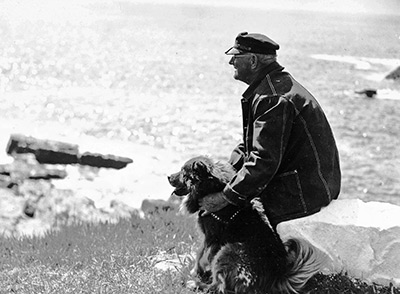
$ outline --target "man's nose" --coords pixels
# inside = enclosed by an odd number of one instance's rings
[[[233,65],[234,61],[234,57],[233,55],[229,61],[229,64],[232,65]]]

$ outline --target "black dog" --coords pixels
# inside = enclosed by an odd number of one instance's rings
[[[305,284],[320,269],[320,263],[311,245],[304,241],[291,239],[284,243],[270,225],[261,203],[258,199],[254,199],[248,207],[242,208],[233,205],[229,205],[216,213],[204,214],[200,210],[199,199],[209,194],[222,191],[235,173],[231,165],[213,161],[207,157],[200,156],[187,161],[180,171],[168,177],[170,183],[175,189],[173,193],[178,196],[187,196],[183,204],[191,215],[198,212],[198,221],[205,238],[202,246],[197,254],[194,272],[199,279],[196,283],[197,287],[212,293],[235,293],[242,294],[255,293],[297,293]]]

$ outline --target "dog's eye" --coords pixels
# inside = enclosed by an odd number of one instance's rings
[[[185,174],[184,173],[183,178],[186,183],[188,181],[193,182],[195,178],[194,177],[193,175],[189,174]]]

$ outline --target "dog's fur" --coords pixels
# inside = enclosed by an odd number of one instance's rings
[[[297,293],[314,274],[318,272],[320,265],[317,255],[310,244],[302,240],[291,239],[283,243],[278,235],[270,225],[261,203],[258,199],[254,199],[248,207],[240,208],[234,205],[229,205],[217,212],[210,214],[203,214],[200,210],[199,199],[209,194],[222,191],[225,186],[231,179],[235,173],[231,165],[215,162],[209,157],[201,156],[188,160],[180,171],[168,177],[170,183],[175,189],[173,193],[177,196],[187,196],[183,204],[189,213],[193,214],[198,212],[198,222],[201,230],[204,234],[204,241],[197,255],[195,268],[192,270],[199,280],[196,283],[197,287],[212,293],[235,293],[240,294],[257,293]]]

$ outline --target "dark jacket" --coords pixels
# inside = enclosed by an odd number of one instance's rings
[[[268,66],[255,82],[251,84],[243,95],[242,103],[243,119],[243,142],[236,147],[231,156],[230,162],[238,172],[228,185],[224,188],[224,193],[228,201],[239,206],[246,206],[253,197],[261,197],[271,223],[275,225],[282,221],[305,216],[315,213],[338,197],[341,183],[341,176],[338,151],[331,128],[321,107],[313,96],[276,62]]]

